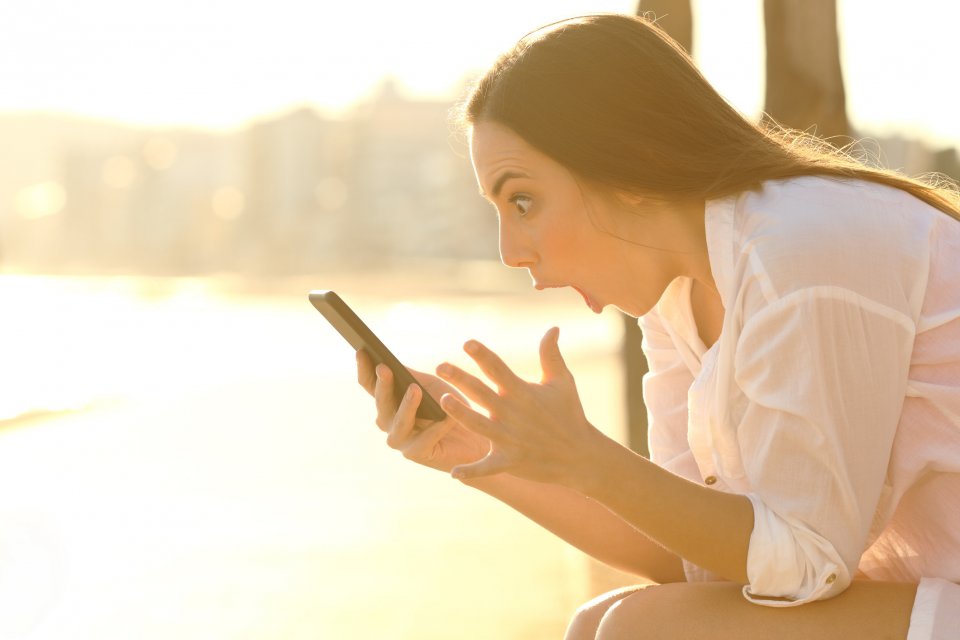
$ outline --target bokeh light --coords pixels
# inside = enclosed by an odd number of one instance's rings
[[[37,219],[57,214],[61,212],[66,202],[66,195],[62,185],[52,181],[47,181],[22,188],[16,195],[15,206],[16,211],[23,219]]]

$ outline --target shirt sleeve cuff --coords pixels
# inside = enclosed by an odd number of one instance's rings
[[[747,494],[754,508],[754,527],[750,539],[747,562],[747,574],[749,582],[743,589],[743,595],[747,600],[756,604],[775,607],[795,606],[817,600],[830,598],[844,591],[850,582],[850,573],[834,547],[830,542],[798,523],[791,523],[768,508],[756,494]]]

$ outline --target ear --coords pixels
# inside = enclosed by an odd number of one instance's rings
[[[613,193],[618,209],[634,216],[645,217],[656,211],[658,208],[659,199],[633,191],[627,191],[619,190]]]
[[[626,208],[633,209],[635,208],[642,209],[648,200],[645,196],[634,192],[618,190],[614,194],[620,205]]]
[[[618,203],[624,211],[643,216],[648,216],[669,210],[673,208],[670,200],[664,197],[650,193],[640,193],[633,191],[618,190],[614,193]]]

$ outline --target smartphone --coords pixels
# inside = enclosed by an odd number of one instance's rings
[[[345,339],[356,350],[362,349],[369,354],[375,366],[381,363],[386,364],[394,375],[394,392],[397,399],[401,398],[410,384],[416,384],[422,389],[422,398],[416,414],[418,418],[436,421],[444,419],[447,415],[440,407],[438,402],[420,385],[412,375],[353,311],[335,292],[328,290],[316,290],[309,293],[309,301]]]

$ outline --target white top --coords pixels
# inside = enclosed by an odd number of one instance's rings
[[[811,177],[767,182],[762,189],[706,203],[706,229],[710,264],[725,310],[721,336],[709,350],[698,337],[690,305],[691,280],[682,277],[672,282],[655,308],[640,319],[650,371],[644,378],[651,460],[676,473],[719,490],[745,494],[753,503],[755,520],[748,553],[746,598],[765,605],[785,606],[833,596],[845,589],[858,569],[869,578],[912,581],[931,576],[960,582],[960,223],[900,190],[868,182]],[[710,579],[704,570],[685,562],[688,580]]]

